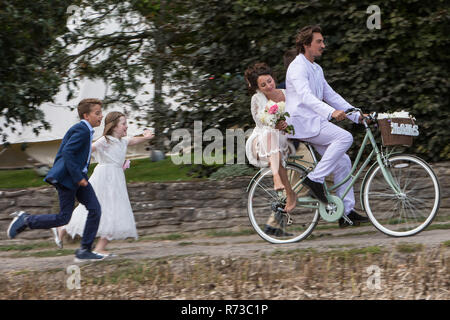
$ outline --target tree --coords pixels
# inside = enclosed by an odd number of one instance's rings
[[[369,30],[365,24],[370,15],[366,13],[367,5],[355,0],[340,1],[212,0],[137,0],[126,2],[115,0],[85,1],[72,2],[84,9],[91,8],[96,14],[86,16],[78,28],[70,32],[56,28],[63,22],[54,17],[64,15],[67,1],[55,1],[59,10],[43,10],[44,4],[31,5],[22,1],[7,1],[0,11],[0,20],[11,27],[5,31],[0,31],[2,44],[6,41],[13,46],[13,50],[0,46],[4,67],[1,74],[0,111],[12,122],[18,119],[27,122],[41,117],[36,106],[52,97],[63,79],[73,93],[77,80],[85,77],[102,78],[112,87],[106,103],[125,103],[142,110],[144,121],[149,116],[159,135],[170,137],[170,130],[178,128],[192,128],[194,120],[203,120],[203,129],[214,127],[223,130],[236,126],[245,127],[254,126],[249,109],[250,100],[243,77],[245,69],[253,62],[264,61],[273,67],[280,81],[284,79],[283,53],[294,46],[295,34],[301,26],[320,23],[327,43],[327,49],[320,61],[328,81],[349,102],[366,110],[379,112],[407,110],[417,118],[421,133],[411,151],[433,161],[450,159],[449,126],[450,128],[448,54],[449,14],[445,1],[439,0],[425,3],[414,0],[400,1],[388,0],[381,5],[381,29]],[[46,11],[43,20],[31,19],[23,21],[37,21],[21,29],[19,9],[37,15],[40,10]],[[144,90],[149,76],[155,84],[155,95],[144,101],[135,101],[136,95]],[[98,30],[104,23],[116,19],[120,28],[107,34]],[[179,109],[175,111],[166,101],[167,95],[178,98]],[[82,44],[85,48],[76,53],[68,54],[68,48]],[[172,89],[168,94],[162,91],[164,82],[171,85]],[[33,43],[27,43],[32,29],[42,30],[32,35]],[[23,48],[27,58],[22,62],[19,48]],[[346,129],[353,129],[351,124],[345,124]],[[63,32],[59,42],[53,41]],[[24,92],[18,91],[22,82]],[[18,28],[24,32],[13,34]],[[35,76],[42,71],[44,76]]]
[[[48,128],[49,124],[43,120],[43,115],[39,108],[42,103],[52,101],[62,82],[64,71],[61,63],[64,59],[65,49],[55,40],[66,31],[65,27],[67,18],[66,9],[68,5],[77,1],[55,0],[51,2],[39,0],[33,2],[21,0],[5,0],[0,3],[0,63],[0,114],[5,120],[5,126],[15,130],[18,123],[24,125],[35,124],[34,130],[37,135],[41,128]],[[4,130],[0,126],[0,132],[3,142],[8,141]]]
[[[444,1],[422,2],[412,0],[400,2],[392,0],[383,2],[381,9],[381,29],[369,30],[365,24],[370,15],[366,13],[367,5],[355,0],[345,1],[292,1],[192,0],[192,24],[196,26],[194,43],[197,50],[192,56],[191,64],[195,72],[190,86],[182,87],[185,96],[180,103],[191,108],[179,116],[180,124],[191,123],[193,119],[206,119],[211,125],[224,129],[234,125],[253,125],[249,109],[250,99],[246,92],[243,74],[246,68],[255,61],[265,61],[274,68],[280,81],[284,79],[285,70],[282,65],[282,54],[294,45],[294,37],[300,27],[310,24],[321,24],[327,44],[327,50],[319,61],[331,86],[351,103],[368,111],[381,112],[407,110],[417,118],[421,134],[410,151],[432,161],[450,159],[449,129],[450,125],[449,94],[448,44],[449,20],[448,7]],[[352,124],[344,124],[346,128],[355,132],[358,140],[364,133]]]
[[[82,1],[80,8],[84,13],[84,17],[78,27],[64,36],[65,45],[69,47],[83,44],[84,48],[79,52],[68,56],[66,65],[71,67],[71,79],[95,78],[104,80],[111,88],[110,94],[105,98],[105,104],[120,103],[129,105],[143,112],[142,120],[155,127],[160,148],[164,137],[168,133],[164,129],[164,119],[170,116],[172,112],[163,92],[163,85],[168,82],[166,76],[177,72],[184,55],[190,51],[184,48],[184,42],[190,31],[180,22],[184,12],[184,1],[148,0],[141,0],[126,2],[115,0],[104,0],[102,1]],[[135,97],[141,93],[148,93],[146,87],[150,78],[154,86],[154,96],[144,101],[136,101]],[[111,32],[101,32],[102,27],[109,23],[116,23]],[[176,86],[175,78],[170,78],[171,84]],[[72,92],[76,87],[70,86]]]

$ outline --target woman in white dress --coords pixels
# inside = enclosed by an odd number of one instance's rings
[[[251,135],[246,143],[246,155],[252,165],[259,167],[266,167],[270,166],[273,176],[275,190],[285,190],[287,197],[285,211],[290,212],[295,208],[296,202],[296,194],[292,189],[288,179],[286,170],[284,166],[290,150],[287,136],[284,131],[288,125],[285,121],[281,121],[273,128],[264,125],[260,119],[260,114],[265,108],[268,101],[271,100],[275,102],[285,101],[284,89],[277,89],[275,83],[270,67],[264,63],[257,63],[245,70],[245,77],[250,92],[254,93],[251,100],[251,112],[256,125]]]
[[[119,112],[110,112],[105,118],[105,125],[103,136],[93,143],[92,148],[92,155],[98,162],[89,181],[95,192],[101,206],[102,213],[97,235],[99,239],[94,250],[97,254],[110,255],[105,249],[110,240],[116,240],[128,238],[138,238],[134,217],[128,195],[124,171],[127,146],[138,144],[153,138],[153,134],[149,130],[145,130],[142,137],[127,138],[127,121],[125,115]],[[77,234],[82,236],[86,220],[87,210],[83,205],[79,204],[72,214],[72,218],[68,225],[58,228],[58,235],[55,239],[58,246],[62,247],[62,237],[66,231],[73,239]]]

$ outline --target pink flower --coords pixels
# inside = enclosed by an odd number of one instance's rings
[[[125,170],[129,168],[130,168],[130,160],[126,160],[123,165],[123,170]]]
[[[275,114],[278,110],[278,105],[276,104],[274,105],[272,105],[269,110],[268,113],[271,114]]]

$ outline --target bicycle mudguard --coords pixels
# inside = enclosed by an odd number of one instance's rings
[[[270,167],[265,167],[267,168],[262,168],[253,176],[246,189],[247,194],[248,193],[250,189],[259,176],[266,170],[270,170]],[[289,166],[294,166],[302,169],[306,171],[307,172],[309,172],[309,170],[305,167],[294,162],[288,162],[287,161],[286,166],[291,165]]]
[[[261,175],[264,170],[268,170],[268,168],[262,168],[254,175],[249,183],[249,184],[246,189],[247,194],[248,193],[251,187],[259,176]]]

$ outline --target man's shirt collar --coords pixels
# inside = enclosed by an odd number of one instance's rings
[[[87,124],[88,129],[90,130],[91,134],[95,131],[91,125],[87,120],[84,119],[80,121],[83,122],[86,126]]]

